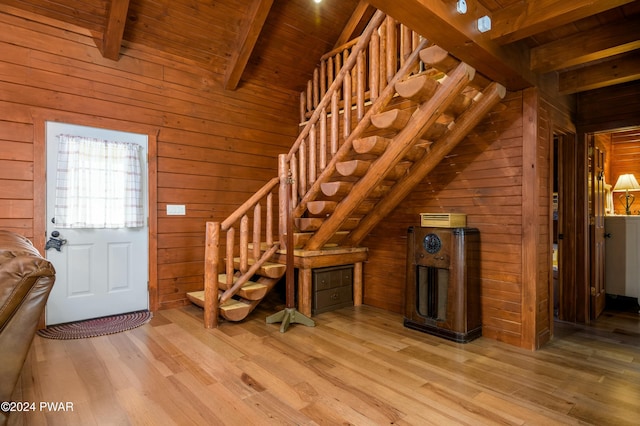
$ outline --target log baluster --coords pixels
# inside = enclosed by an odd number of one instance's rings
[[[312,113],[313,109],[313,97],[312,92],[313,90],[312,85],[312,81],[310,80],[307,84],[306,98],[307,112],[308,114]]]
[[[343,54],[339,53],[335,55],[334,60],[335,68],[334,66],[335,72],[335,76],[337,77],[342,67],[342,55]],[[339,99],[341,95],[341,94],[342,93],[339,93]],[[341,92],[339,91],[338,89],[338,92]]]
[[[412,44],[412,31],[406,26],[400,23],[400,32],[401,30],[400,37],[400,53],[401,51],[400,58],[400,66],[404,65],[405,60],[406,60],[413,50]]]
[[[306,106],[306,93],[307,92],[303,91],[300,96],[300,122],[302,123],[306,121],[306,111],[307,113]]]
[[[365,93],[366,76],[365,71],[365,54],[364,50],[358,54],[357,64],[356,71],[357,69],[356,78],[356,112],[357,120],[360,121],[364,115]]]
[[[232,285],[233,281],[234,269],[235,241],[235,228],[231,227],[227,230],[226,241],[226,260],[225,271],[226,277],[225,281],[228,289]],[[218,279],[217,275],[215,279]]]
[[[415,49],[421,41],[422,40],[422,36],[415,32],[412,32],[412,50],[416,50]],[[424,64],[420,59],[416,67],[416,72],[418,73],[424,71]]]
[[[289,175],[289,170],[287,170],[287,156],[281,153],[278,157],[278,169],[279,191],[279,230],[278,232],[280,247],[286,247],[286,242],[284,233],[286,229],[287,225],[286,221],[287,215],[283,213],[287,212],[286,199],[288,195],[287,182]]]
[[[333,57],[329,57],[327,60],[327,86],[330,87],[333,82],[335,78],[334,69],[334,61]],[[335,110],[331,109],[330,111],[332,112]]]
[[[338,90],[332,94],[331,105],[331,153],[332,157],[337,152],[339,144],[339,109]]]
[[[255,263],[260,257],[261,249],[261,219],[262,221],[261,212],[261,206],[259,202],[254,208],[253,226],[252,257]]]
[[[319,141],[319,166],[322,171],[325,168],[327,163],[327,114],[326,109],[323,108],[319,120],[320,124]]]
[[[357,84],[354,83],[357,82],[357,60],[356,62],[356,66],[355,66],[351,69],[351,73],[352,89],[351,94],[349,98],[350,100],[349,104],[352,106],[353,104],[353,98],[356,94],[357,88]],[[358,53],[354,53],[355,56]]]
[[[379,45],[379,72],[378,70],[379,78],[379,91],[382,92],[386,88],[387,84],[386,72],[387,46],[387,33],[386,29],[387,25],[387,20],[385,19],[384,23],[380,26],[379,31],[380,40]]]
[[[266,213],[265,234],[266,243],[269,247],[273,245],[273,195],[270,191],[266,198]]]
[[[386,81],[389,82],[393,78],[397,71],[397,38],[396,23],[393,18],[388,16],[386,19],[386,32],[387,36],[386,51]]]
[[[352,86],[351,73],[346,73],[343,83],[343,132],[345,139],[350,134],[351,128],[351,114]],[[345,62],[346,60],[347,52],[345,52]]]
[[[240,256],[240,265],[239,270],[243,275],[248,269],[248,255],[249,233],[249,220],[246,214],[242,218],[240,224],[240,250],[239,248]]]
[[[315,182],[317,174],[317,129],[315,124],[313,124],[309,135],[308,162],[308,184],[311,185]]]
[[[289,163],[289,167],[291,171],[291,176],[294,181],[294,185],[292,185],[296,188],[298,195],[293,199],[296,199],[304,194],[305,188],[301,187],[298,169],[298,157],[295,155],[293,155]]]
[[[380,37],[377,31],[372,34],[369,49],[370,50],[369,57],[369,70],[370,74],[369,78],[370,92],[370,98],[373,102],[379,97],[379,87],[380,79],[379,75],[380,67],[379,63],[380,45]]]
[[[299,198],[297,192],[297,187],[293,172],[294,172],[294,168],[292,166],[295,164],[291,162],[289,171],[292,182],[290,186],[290,200],[292,204],[292,206],[297,206]]]
[[[299,158],[298,165],[299,163],[298,175],[300,182],[300,186],[302,189],[302,194],[306,193],[307,189],[307,166],[306,143],[306,139],[301,144],[298,153],[298,160]]]
[[[319,71],[317,67],[314,69],[313,76],[313,109],[314,109],[318,106],[320,98],[320,96],[319,89],[320,91],[319,82]]]
[[[320,64],[320,97],[323,97],[326,93],[327,87],[327,60],[322,60]]]

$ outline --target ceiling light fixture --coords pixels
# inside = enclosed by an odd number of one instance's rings
[[[322,0],[315,0],[313,1],[317,4],[321,3]]]
[[[467,5],[465,0],[458,0],[456,4],[456,11],[460,14],[466,14],[467,12]]]
[[[481,33],[485,33],[491,29],[491,19],[490,17],[486,15],[478,19],[477,23],[478,29]]]

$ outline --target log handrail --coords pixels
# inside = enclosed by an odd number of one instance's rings
[[[236,222],[251,209],[261,200],[273,190],[277,185],[279,181],[278,177],[274,177],[232,213],[221,223],[221,230],[226,231],[233,224]]]

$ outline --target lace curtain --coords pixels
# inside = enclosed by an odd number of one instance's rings
[[[55,225],[61,228],[116,228],[144,226],[144,211],[142,197],[142,184],[140,146],[134,143],[116,142],[84,137],[65,135],[59,135],[55,209]]]

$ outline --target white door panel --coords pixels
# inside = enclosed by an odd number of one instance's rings
[[[47,123],[47,237],[50,237],[53,231],[58,231],[60,239],[66,240],[60,251],[51,248],[47,250],[46,255],[56,268],[56,281],[49,298],[46,310],[46,320],[49,325],[147,309],[148,305],[148,228],[92,229],[59,228],[51,221],[54,209],[57,161],[57,135],[64,133],[118,141],[135,142],[143,146],[144,150],[143,158],[146,158],[146,135],[140,135],[89,128],[58,123]],[[144,186],[146,218],[146,181]],[[142,174],[146,177],[146,163]]]

